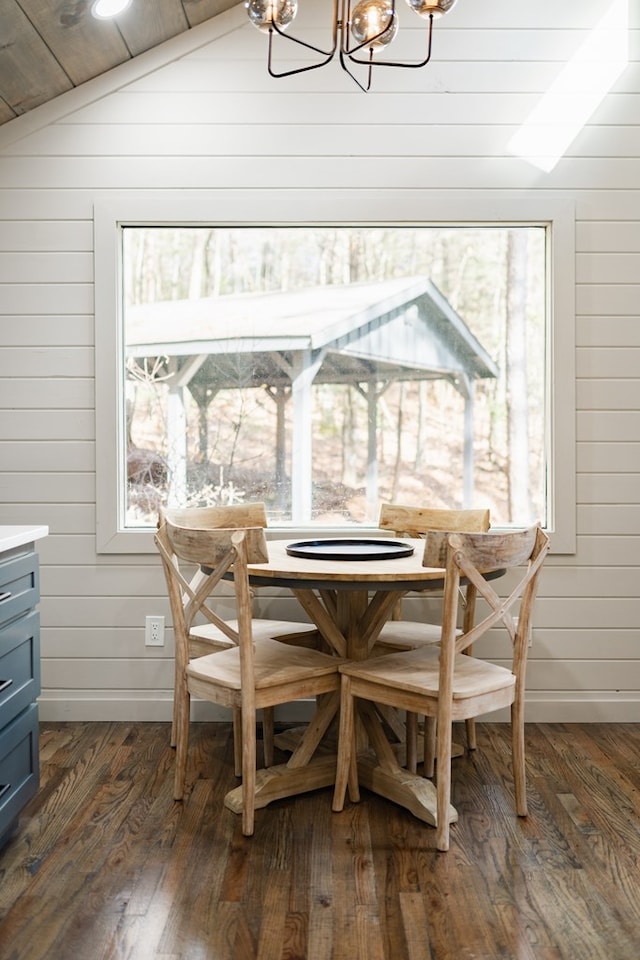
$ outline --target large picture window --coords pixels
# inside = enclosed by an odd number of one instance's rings
[[[201,505],[265,500],[271,527],[329,529],[375,526],[382,501],[455,508],[489,506],[494,526],[522,525],[538,520],[549,530],[554,526],[553,282],[552,223],[533,221],[397,222],[272,224],[163,221],[112,221],[116,283],[116,385],[117,531],[120,537],[154,529],[162,504]]]

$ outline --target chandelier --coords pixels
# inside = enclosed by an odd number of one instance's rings
[[[431,56],[433,21],[451,10],[458,0],[405,0],[412,10],[427,21],[425,59],[407,62],[377,59],[376,54],[383,52],[398,33],[398,17],[395,0],[348,0],[334,0],[333,7],[332,45],[330,50],[324,50],[285,32],[295,17],[298,9],[298,0],[246,0],[245,5],[250,20],[259,30],[268,34],[268,72],[272,77],[281,78],[319,68],[329,63],[337,53],[342,67],[363,91],[370,90],[373,66],[412,68],[424,67],[429,61]],[[275,70],[273,64],[274,36],[288,40],[313,52],[322,58],[308,65],[289,70]],[[351,63],[366,66],[364,83],[357,78],[351,68]]]

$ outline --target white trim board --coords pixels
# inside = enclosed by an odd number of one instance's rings
[[[382,223],[396,224],[513,223],[552,225],[547,260],[552,279],[548,307],[553,316],[552,342],[548,343],[550,376],[547,391],[550,427],[547,450],[549,527],[553,553],[576,553],[575,284],[575,202],[542,192],[503,191],[482,194],[451,192],[443,196],[438,190],[392,189],[349,193],[333,190],[254,190],[198,191],[188,194],[169,190],[142,194],[98,193],[94,205],[96,396],[96,440],[97,541],[99,553],[153,553],[152,531],[122,528],[119,507],[123,465],[118,457],[119,435],[123,422],[121,322],[113,322],[120,315],[120,229],[125,224],[173,224],[294,225],[302,223],[322,225]]]

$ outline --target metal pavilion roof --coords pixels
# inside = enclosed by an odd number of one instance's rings
[[[287,367],[294,354],[304,350],[323,357],[314,382],[355,382],[370,378],[419,379],[453,378],[463,375],[471,379],[498,376],[498,369],[494,361],[431,281],[420,276],[373,283],[351,284],[285,292],[219,296],[195,300],[165,301],[126,308],[126,351],[128,357],[167,356],[177,358],[179,369],[188,364],[198,381],[214,379],[217,388],[288,383]]]

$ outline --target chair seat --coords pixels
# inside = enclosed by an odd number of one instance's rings
[[[395,647],[411,649],[440,642],[442,625],[436,624],[399,620],[391,620],[386,623],[378,636],[376,643],[390,648]]]
[[[252,631],[254,640],[287,638],[316,633],[318,628],[312,623],[283,620],[252,619]],[[212,644],[218,649],[236,646],[227,636],[224,632],[213,624],[205,624],[191,627],[189,634],[190,639]],[[226,621],[231,629],[237,632],[239,624],[237,620]]]
[[[256,689],[271,687],[278,684],[293,683],[311,677],[318,677],[337,673],[341,659],[307,648],[284,644],[269,637],[254,643],[254,672]],[[241,685],[239,647],[234,647],[190,661],[187,670],[188,676],[196,680],[212,681],[221,686],[240,691]]]
[[[372,683],[396,687],[428,697],[437,697],[439,686],[439,648],[434,645],[403,652],[394,653],[361,663],[352,662],[340,664],[340,672]],[[460,700],[507,689],[515,685],[515,677],[511,671],[503,667],[460,653],[455,658],[452,700]]]

